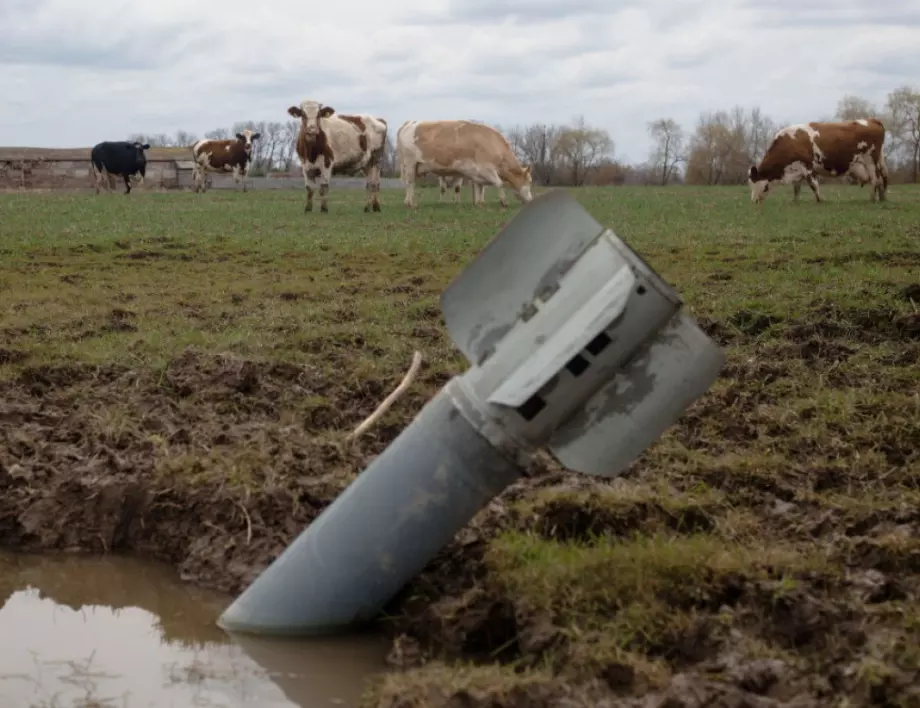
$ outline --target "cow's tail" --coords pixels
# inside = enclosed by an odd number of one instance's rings
[[[102,163],[97,161],[95,157],[91,157],[91,171],[93,186],[98,193],[101,182],[104,176],[103,167]]]
[[[889,174],[884,152],[880,151],[878,163],[878,171],[880,175],[884,192],[887,192],[889,183]]]
[[[408,184],[408,176],[406,160],[404,154],[405,150],[401,147],[403,132],[414,122],[410,121],[405,121],[397,130],[394,144],[397,160],[399,164],[400,174],[400,179],[404,184]]]

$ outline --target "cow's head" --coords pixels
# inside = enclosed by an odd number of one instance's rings
[[[770,186],[770,181],[764,178],[760,175],[757,167],[752,165],[749,170],[749,177],[748,181],[751,191],[751,200],[753,204],[762,203],[766,197]]]
[[[289,107],[287,112],[292,116],[301,119],[303,132],[309,137],[314,137],[319,134],[321,130],[320,119],[330,117],[334,112],[333,108],[311,100],[305,100],[298,106],[293,106]]]
[[[509,171],[509,181],[519,199],[525,203],[532,201],[532,165],[526,165],[518,168],[514,168]]]
[[[138,141],[134,141],[131,145],[134,149],[135,153],[135,159],[138,170],[142,180],[145,178],[146,168],[146,157],[144,153],[145,151],[150,149],[150,145],[146,143],[142,143]]]
[[[259,133],[246,129],[241,132],[236,134],[236,138],[242,143],[246,152],[251,153],[253,145],[252,144],[254,140],[258,140],[262,135]]]

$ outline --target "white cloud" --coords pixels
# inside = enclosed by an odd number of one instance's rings
[[[669,115],[691,129],[701,111],[757,105],[777,120],[801,121],[830,116],[842,94],[853,91],[882,105],[886,92],[911,79],[920,56],[920,15],[915,0],[889,0],[871,7],[858,0],[813,0],[805,6],[791,0],[625,0],[465,0],[314,3],[288,1],[93,0],[79,4],[64,0],[4,0],[0,7],[4,41],[0,48],[0,142],[7,145],[84,146],[137,132],[156,133],[184,129],[198,134],[242,120],[286,120],[286,107],[310,97],[344,111],[369,111],[385,117],[393,128],[408,118],[473,118],[494,123],[566,122],[578,114],[611,132],[618,156],[638,161],[647,155],[646,122]]]

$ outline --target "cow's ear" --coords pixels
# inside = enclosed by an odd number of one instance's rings
[[[151,145],[146,143],[142,145],[142,149],[145,150],[149,150],[151,146],[149,146]]]
[[[261,137],[261,133],[255,133],[251,135],[251,140],[256,140],[260,138]]]
[[[754,182],[758,181],[758,171],[756,166],[752,165],[749,170],[749,179]]]
[[[329,106],[324,106],[319,113],[320,117],[324,117],[329,118],[335,111],[335,109]]]
[[[245,136],[241,133],[237,133],[236,136],[237,139],[243,141],[245,141]]]
[[[290,115],[294,117],[303,118],[304,114],[301,108],[296,106],[292,106],[287,109],[287,111]]]

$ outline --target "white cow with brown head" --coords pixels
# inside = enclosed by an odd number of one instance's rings
[[[286,110],[290,115],[302,120],[296,144],[297,153],[302,163],[306,192],[305,212],[312,211],[314,189],[319,185],[321,212],[328,212],[327,197],[331,176],[341,174],[353,175],[362,173],[366,175],[368,196],[364,211],[381,211],[379,199],[380,183],[380,167],[387,139],[387,125],[384,119],[368,114],[337,114],[333,108],[312,100],[304,100],[297,106],[291,106]]]
[[[760,163],[750,168],[749,181],[752,203],[763,203],[772,184],[793,184],[794,198],[798,200],[803,180],[809,185],[818,201],[823,201],[815,174],[837,177],[845,175],[852,183],[871,184],[870,201],[885,201],[888,185],[888,171],[882,150],[885,137],[885,126],[875,118],[840,122],[815,122],[787,126],[777,132]]]
[[[402,124],[397,132],[396,147],[401,169],[401,177],[406,186],[405,205],[415,207],[414,187],[416,178],[428,173],[443,177],[466,177],[474,184],[474,203],[482,205],[485,184],[499,187],[502,207],[508,207],[502,186],[509,185],[521,201],[526,203],[532,200],[532,178],[530,166],[522,166],[515,155],[508,140],[494,128],[474,121],[462,120],[418,121],[410,120]]]

